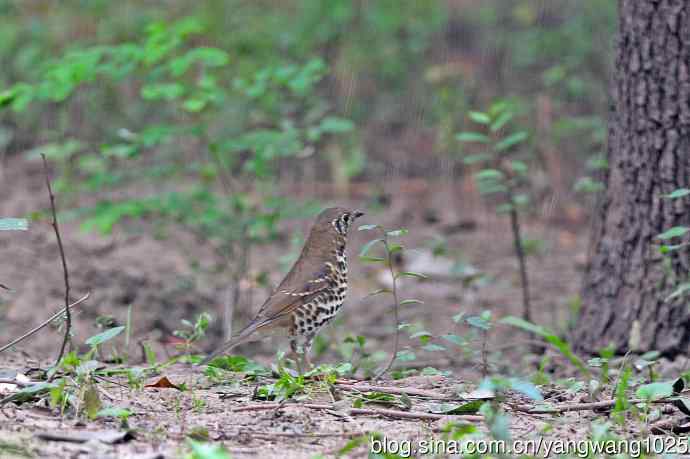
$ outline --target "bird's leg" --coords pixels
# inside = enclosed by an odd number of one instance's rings
[[[292,352],[293,357],[297,366],[297,370],[300,375],[302,374],[302,364],[301,364],[303,352],[303,348],[299,345],[297,336],[290,340],[290,344]]]
[[[305,337],[304,351],[303,355],[305,364],[307,369],[310,370],[314,367],[311,361],[310,356],[310,352],[313,342],[315,335],[311,334]]]

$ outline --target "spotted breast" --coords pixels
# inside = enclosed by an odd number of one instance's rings
[[[308,354],[313,338],[318,334],[322,327],[328,324],[337,314],[341,308],[346,297],[348,286],[348,262],[346,252],[346,242],[347,228],[338,228],[338,221],[333,222],[338,234],[334,241],[334,247],[333,258],[335,263],[327,262],[327,274],[317,282],[327,282],[327,287],[310,301],[305,303],[295,310],[293,314],[293,325],[290,331],[292,347],[293,352]]]

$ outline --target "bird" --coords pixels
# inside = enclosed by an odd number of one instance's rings
[[[207,364],[220,354],[228,352],[237,345],[262,339],[269,336],[286,334],[290,341],[290,347],[301,374],[303,363],[308,367],[312,366],[309,354],[314,337],[318,334],[322,327],[331,322],[342,307],[348,288],[348,264],[346,247],[349,230],[355,220],[363,216],[365,212],[339,207],[331,207],[320,212],[310,230],[299,257],[285,277],[264,302],[253,319],[242,329],[202,361],[200,365]]]

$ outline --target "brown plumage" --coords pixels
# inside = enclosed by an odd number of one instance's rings
[[[359,211],[335,207],[326,209],[319,214],[311,230],[300,255],[290,271],[261,307],[253,320],[244,328],[205,359],[201,364],[206,364],[216,356],[246,342],[261,339],[267,336],[284,333],[289,336],[293,353],[303,355],[306,362],[310,366],[308,353],[313,339],[322,327],[332,320],[341,307],[347,291],[347,268],[346,246],[348,231],[353,221],[364,214]]]

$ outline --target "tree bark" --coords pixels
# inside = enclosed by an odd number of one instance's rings
[[[674,226],[690,226],[690,197],[672,200],[662,197],[679,188],[690,188],[690,2],[686,0],[619,0],[619,25],[612,85],[612,105],[609,123],[608,171],[605,175],[606,189],[596,219],[593,235],[593,251],[583,288],[583,307],[574,334],[576,346],[583,351],[594,352],[612,343],[618,352],[658,350],[668,356],[687,351],[690,340],[690,302],[688,296],[668,303],[665,299],[677,283],[689,280],[690,251],[682,250],[665,259],[660,255],[657,235]]]

